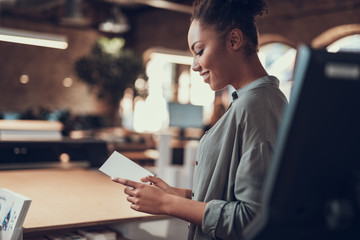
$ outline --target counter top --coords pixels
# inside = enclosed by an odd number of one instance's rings
[[[112,182],[110,178],[97,170],[87,169],[42,169],[37,170],[28,170],[0,171],[0,186],[22,194],[32,199],[32,201],[23,226],[24,233],[89,226],[93,226],[99,224],[109,224],[142,219],[156,219],[161,217],[138,212],[131,209],[130,204],[126,200],[126,196],[123,192],[124,188],[122,185]]]

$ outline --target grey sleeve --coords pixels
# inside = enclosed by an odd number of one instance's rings
[[[241,230],[252,220],[255,214],[247,204],[241,201],[227,202],[220,200],[211,200],[207,205],[205,212],[203,225],[202,230],[207,234],[213,238],[220,239],[240,239],[241,234]]]

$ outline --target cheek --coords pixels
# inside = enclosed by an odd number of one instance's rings
[[[228,58],[221,46],[212,46],[207,49],[207,51],[204,51],[203,56],[201,60],[202,67],[211,71],[222,71],[222,68],[227,65]]]
[[[211,54],[206,54],[204,53],[202,57],[199,60],[199,62],[203,69],[210,70],[212,70],[212,68],[214,64],[214,60],[215,60]]]

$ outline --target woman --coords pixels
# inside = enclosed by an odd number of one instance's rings
[[[193,191],[171,187],[159,178],[149,176],[141,180],[150,184],[137,183],[124,179],[114,179],[114,181],[130,187],[125,189],[127,199],[134,210],[155,214],[165,214],[177,217],[190,222],[189,239],[239,239],[242,230],[254,217],[261,205],[260,200],[260,195],[263,179],[270,160],[281,118],[282,109],[287,100],[278,87],[279,81],[274,77],[268,75],[262,66],[257,55],[258,44],[255,17],[263,12],[266,6],[262,0],[195,0],[191,24],[188,35],[188,43],[194,57],[192,69],[198,72],[210,86],[212,90],[217,91],[231,84],[236,90],[236,98],[221,119],[204,135],[200,141],[194,175]]]

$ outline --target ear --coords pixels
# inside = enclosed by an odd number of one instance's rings
[[[229,34],[228,42],[230,46],[234,51],[238,51],[242,46],[244,41],[243,36],[243,34],[241,30],[237,28],[236,28],[232,30],[231,30]]]

